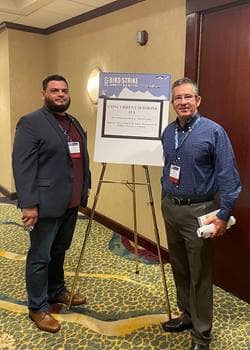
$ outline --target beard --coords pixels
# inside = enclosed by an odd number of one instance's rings
[[[71,99],[69,98],[70,99],[63,104],[59,105],[58,105],[53,101],[50,99],[46,97],[44,98],[44,102],[48,109],[53,112],[64,112],[69,108],[71,101]]]

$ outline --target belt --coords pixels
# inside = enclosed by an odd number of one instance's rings
[[[214,196],[206,196],[188,197],[182,197],[174,196],[170,194],[167,194],[166,196],[173,204],[181,206],[184,205],[189,205],[193,203],[201,203],[211,201],[214,199]]]

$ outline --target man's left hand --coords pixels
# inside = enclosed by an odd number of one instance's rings
[[[227,222],[221,219],[214,215],[212,216],[207,218],[206,220],[206,224],[214,224],[215,229],[213,233],[211,235],[212,238],[221,236],[225,233],[227,226]]]

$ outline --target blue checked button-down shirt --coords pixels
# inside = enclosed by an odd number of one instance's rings
[[[224,129],[218,124],[211,120],[203,117],[198,112],[182,129],[177,120],[166,127],[162,135],[162,141],[165,163],[161,180],[164,192],[171,195],[181,197],[212,197],[219,192],[220,202],[220,210],[217,216],[221,219],[227,221],[236,200],[241,190],[240,180],[231,143]],[[169,181],[170,168],[171,164],[176,165],[180,167],[180,178],[178,184]]]

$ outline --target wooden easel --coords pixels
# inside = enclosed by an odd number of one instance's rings
[[[85,249],[87,240],[90,232],[94,215],[102,185],[104,183],[114,183],[126,185],[132,192],[133,196],[133,208],[134,230],[135,253],[136,257],[136,268],[135,270],[136,274],[139,274],[138,260],[138,239],[137,226],[136,203],[136,191],[135,189],[137,185],[146,185],[148,189],[149,199],[149,204],[150,204],[153,222],[158,254],[160,265],[164,290],[166,301],[166,309],[170,319],[172,319],[167,285],[165,273],[161,255],[160,246],[160,240],[156,217],[154,204],[149,173],[148,166],[143,166],[145,172],[146,182],[135,182],[135,166],[131,164],[132,174],[132,181],[122,180],[124,181],[116,181],[104,180],[104,176],[107,164],[108,163],[102,163],[102,169],[99,180],[90,216],[86,230],[80,254],[73,282],[68,309],[70,309],[77,282],[79,276],[79,272]]]

